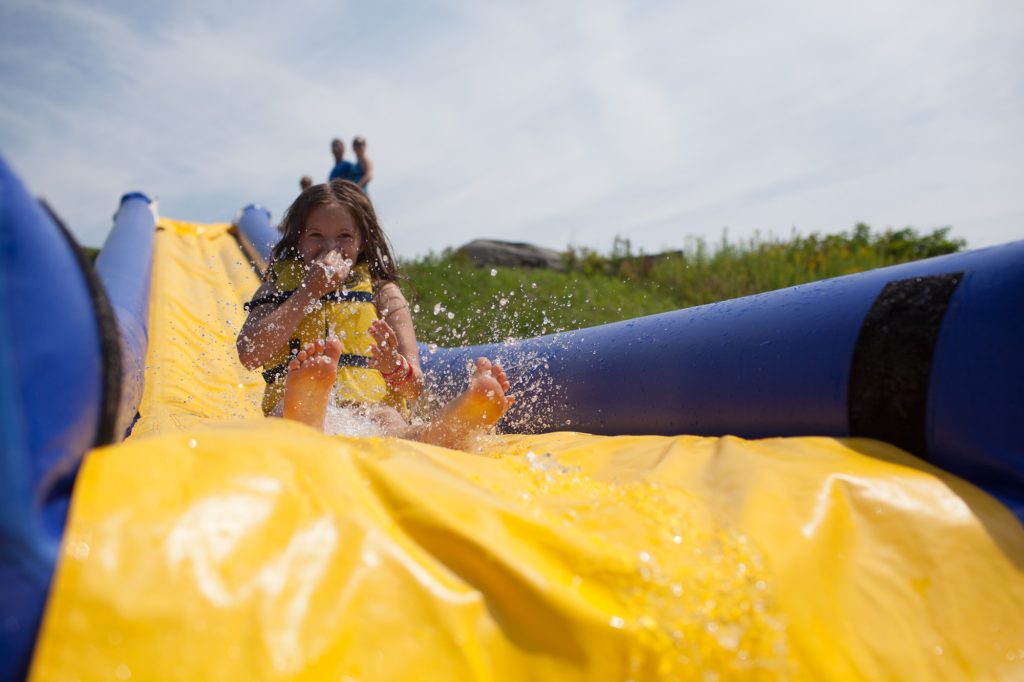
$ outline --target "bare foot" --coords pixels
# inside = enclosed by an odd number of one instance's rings
[[[505,413],[515,400],[514,396],[506,394],[511,387],[503,369],[486,358],[478,358],[467,388],[463,393],[445,406],[431,424],[419,435],[424,442],[451,448],[460,448],[465,446],[471,436],[491,428]]]
[[[283,413],[285,418],[302,422],[322,431],[331,389],[337,377],[337,366],[342,347],[338,339],[334,339],[320,340],[308,345],[289,362],[286,380]]]

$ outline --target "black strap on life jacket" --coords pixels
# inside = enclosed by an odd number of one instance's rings
[[[336,290],[326,294],[320,298],[321,303],[336,302],[374,302],[374,296],[372,292],[358,291],[344,291]],[[261,306],[268,303],[272,303],[277,307],[291,297],[295,290],[291,291],[272,293],[263,296],[252,300],[244,305],[244,309],[247,313],[253,308]]]

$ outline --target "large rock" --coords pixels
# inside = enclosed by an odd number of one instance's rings
[[[457,252],[466,256],[477,266],[497,265],[515,267],[523,267],[546,268],[558,270],[565,270],[565,265],[562,254],[556,251],[525,243],[510,242],[478,239],[460,247]]]

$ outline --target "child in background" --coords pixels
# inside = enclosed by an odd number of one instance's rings
[[[299,420],[322,430],[333,387],[337,406],[358,410],[375,423],[383,434],[450,447],[464,447],[473,434],[492,427],[514,401],[505,372],[485,358],[478,359],[465,392],[443,408],[431,423],[413,426],[408,423],[408,403],[418,398],[424,386],[412,317],[397,280],[399,276],[388,240],[379,225],[370,199],[353,183],[336,179],[328,184],[314,185],[300,194],[282,219],[283,238],[274,248],[264,281],[246,306],[248,316],[236,341],[240,362],[248,369],[265,368],[264,414]]]

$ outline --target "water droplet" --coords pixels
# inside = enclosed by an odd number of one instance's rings
[[[90,547],[88,543],[84,542],[70,542],[67,548],[67,552],[75,559],[83,560],[88,558],[90,553]]]

